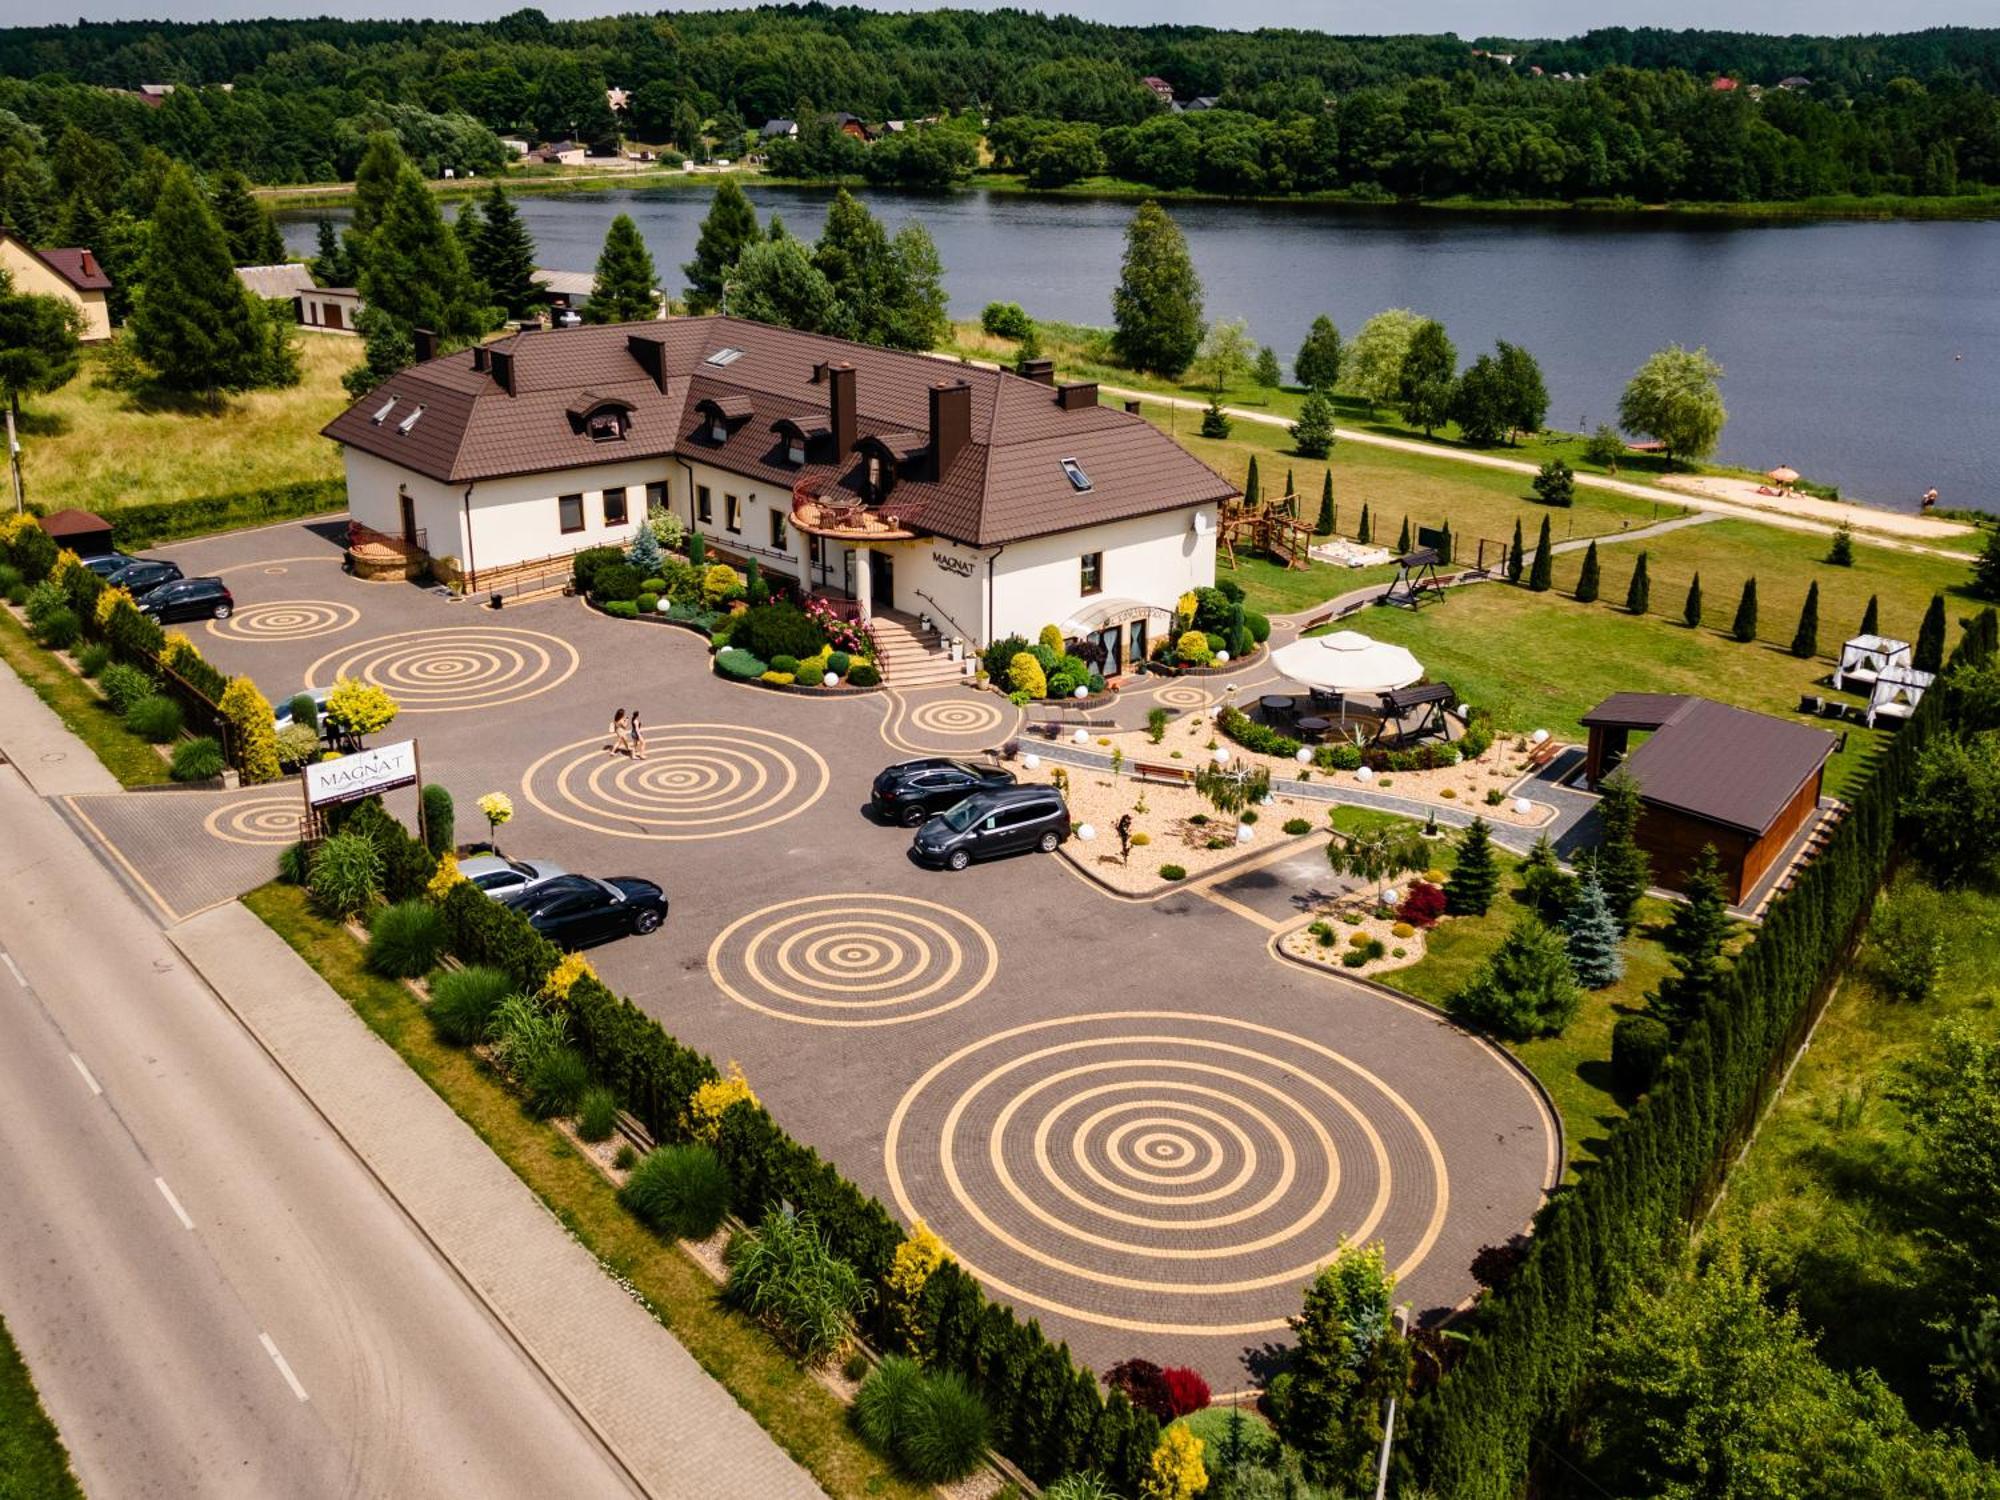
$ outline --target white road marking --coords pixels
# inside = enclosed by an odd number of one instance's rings
[[[103,1090],[79,1055],[71,1051],[70,1059],[94,1095],[102,1096]]]
[[[5,966],[20,987],[28,989],[28,983],[10,955],[0,952],[0,962],[4,962]]]
[[[193,1230],[195,1225],[163,1177],[155,1177],[156,1185],[168,1204],[187,1230]]]
[[[266,1333],[259,1332],[260,1341],[297,1399],[303,1403],[309,1399],[307,1393],[271,1337]]]

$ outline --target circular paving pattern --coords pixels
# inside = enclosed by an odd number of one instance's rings
[[[499,707],[553,690],[577,671],[580,658],[575,649],[561,637],[523,629],[473,626],[399,633],[333,652],[314,662],[305,675],[308,687],[324,687],[345,676],[381,685],[395,698],[403,712],[450,712]]]
[[[599,735],[553,750],[529,767],[522,779],[523,793],[540,810],[576,826],[620,837],[666,841],[722,838],[765,828],[802,813],[825,793],[832,777],[824,758],[803,742],[770,730],[723,724],[646,725],[646,759],[606,753],[607,735]]]
[[[1215,701],[1213,695],[1195,684],[1182,682],[1169,684],[1158,689],[1153,696],[1156,703],[1166,707],[1193,710],[1205,708]]]
[[[231,639],[268,643],[295,641],[334,633],[354,626],[361,618],[360,611],[350,604],[310,600],[265,601],[238,607],[227,620],[210,620],[207,627],[212,634]]]
[[[227,802],[213,809],[204,820],[204,828],[211,836],[227,842],[250,845],[289,845],[300,838],[301,797],[294,792],[261,794]]]
[[[929,733],[950,736],[992,736],[1007,723],[1009,715],[994,703],[982,699],[950,698],[920,704],[909,710],[907,722],[911,728]]]
[[[963,1006],[984,991],[998,971],[998,949],[986,928],[949,908],[917,898],[853,892],[818,895],[770,906],[738,919],[719,934],[709,949],[708,968],[717,986],[736,1003],[783,1020],[834,1027],[876,1027],[915,1021]]]
[[[1187,1336],[1247,1336],[1282,1331],[1303,1286],[1347,1239],[1384,1241],[1399,1279],[1426,1257],[1445,1219],[1449,1191],[1442,1153],[1423,1119],[1382,1078],[1306,1036],[1227,1017],[1133,1010],[1082,1015],[1020,1025],[968,1044],[931,1067],[899,1101],[886,1132],[885,1164],[896,1203],[907,1219],[923,1218],[990,1289],[1048,1311],[1127,1331]]]

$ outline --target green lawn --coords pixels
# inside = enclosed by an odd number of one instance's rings
[[[348,932],[313,915],[298,887],[271,884],[249,893],[244,904],[284,938],[494,1151],[609,1270],[633,1284],[683,1345],[831,1496],[917,1499],[928,1492],[897,1477],[848,1428],[843,1404],[824,1386],[785,1357],[761,1329],[721,1306],[713,1281],[675,1246],[653,1235],[618,1204],[614,1190],[552,1125],[532,1119],[509,1090],[469,1052],[438,1042],[417,1000],[400,984],[371,975],[362,966],[363,948]]]
[[[24,477],[28,498],[51,510],[72,506],[105,513],[126,505],[232,493],[337,478],[343,473],[336,444],[318,435],[319,429],[349,403],[339,379],[362,357],[360,340],[324,335],[301,335],[302,383],[290,390],[253,392],[225,399],[212,409],[189,403],[156,403],[92,384],[102,351],[86,350],[81,373],[65,388],[26,402],[21,425]]]
[[[1733,1169],[1714,1223],[1747,1238],[1776,1295],[1793,1297],[1821,1340],[1820,1352],[1837,1367],[1874,1367],[1927,1422],[1941,1418],[1928,1370],[1940,1352],[1931,1319],[1956,1320],[1970,1287],[1939,1284],[1945,1272],[1906,1180],[1908,1140],[1903,1114],[1891,1096],[1903,1064],[1925,1052],[1938,1022],[1968,1016],[1990,1033],[1996,1028],[1994,977],[2000,970],[2000,893],[1952,891],[1946,963],[1934,998],[1915,1004],[1891,1000],[1872,982],[1866,961],[1850,969],[1744,1159]],[[1907,869],[1891,889],[1890,900],[1921,878]]]
[[[0,1500],[81,1500],[82,1492],[71,1472],[61,1437],[43,1410],[28,1371],[4,1323],[0,1319]]]
[[[12,612],[0,607],[0,657],[54,711],[68,729],[84,741],[103,764],[125,786],[160,785],[170,780],[167,764],[150,744],[129,732],[104,699],[87,683],[32,640]]]

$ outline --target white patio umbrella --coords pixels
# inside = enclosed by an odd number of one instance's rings
[[[1416,657],[1404,647],[1379,641],[1358,632],[1343,630],[1322,637],[1302,638],[1273,652],[1272,667],[1285,677],[1308,686],[1344,694],[1378,694],[1411,685],[1421,679],[1424,670]]]

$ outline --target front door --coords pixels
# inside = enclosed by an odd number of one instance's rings
[[[1129,647],[1126,658],[1136,672],[1148,659],[1147,623],[1143,618],[1130,622],[1128,629]]]
[[[324,325],[327,329],[338,330],[343,329],[343,318],[341,306],[337,303],[326,303],[324,307],[325,320]]]
[[[1117,676],[1123,671],[1122,659],[1123,627],[1113,625],[1099,631],[1095,638],[1105,654],[1100,674],[1108,679]]]
[[[893,581],[893,558],[880,550],[871,550],[868,554],[872,607],[878,610],[894,608]]]
[[[406,492],[402,492],[399,497],[400,501],[402,532],[402,539],[411,546],[415,546],[417,541],[416,517],[413,498]]]

